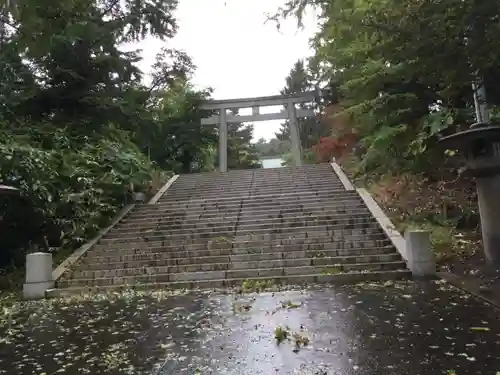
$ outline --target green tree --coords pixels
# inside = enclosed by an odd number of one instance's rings
[[[141,190],[149,194],[156,182],[163,183],[172,173],[196,171],[212,167],[211,158],[216,140],[214,128],[200,127],[200,119],[207,114],[200,110],[199,103],[210,95],[210,91],[197,91],[188,83],[195,67],[187,55],[179,51],[166,49],[159,54],[154,68],[152,85],[145,85],[136,63],[140,61],[139,51],[123,52],[122,43],[141,41],[147,34],[166,40],[174,36],[177,28],[173,15],[177,2],[169,0],[123,0],[65,0],[44,4],[31,0],[0,1],[0,153],[0,183],[19,187],[20,200],[0,201],[0,227],[3,231],[0,237],[0,266],[24,259],[24,251],[33,244],[44,248],[61,246],[74,247],[96,232],[118,208],[130,201],[131,192]],[[9,239],[4,233],[9,228]]]
[[[239,123],[228,123],[228,169],[248,169],[261,168],[262,166],[259,160],[259,156],[256,147],[251,142],[253,135],[253,125],[247,125]]]
[[[306,66],[303,60],[298,60],[294,65],[286,79],[286,85],[281,91],[282,95],[296,94],[308,91],[314,90],[315,85],[311,75],[307,70]],[[299,133],[301,144],[303,149],[307,150],[309,149],[318,142],[320,137],[328,134],[328,128],[314,117],[310,118],[298,118]],[[289,124],[288,120],[281,124],[280,130],[274,134],[281,141],[290,141]],[[300,103],[300,109],[313,109],[315,105],[314,103]]]
[[[290,142],[287,140],[280,140],[277,138],[273,138],[267,142],[263,137],[255,143],[255,147],[260,157],[280,157],[289,152],[290,152]]]
[[[189,84],[177,80],[163,96],[156,109],[156,121],[145,131],[143,144],[147,145],[150,157],[162,168],[177,173],[184,173],[197,172],[203,169],[207,156],[208,148],[217,146],[217,136],[215,126],[202,126],[200,119],[207,114],[199,108],[201,101],[208,97],[209,92],[196,92]]]
[[[290,0],[285,8],[280,10],[276,19],[293,15],[301,16],[308,6],[316,6],[320,15],[320,28],[313,40],[315,71],[322,81],[335,82],[339,85],[339,98],[361,136],[364,150],[362,168],[367,169],[389,169],[422,168],[435,169],[437,133],[444,131],[452,132],[473,121],[473,109],[471,83],[479,78],[485,78],[489,104],[499,104],[499,89],[493,84],[500,75],[500,31],[497,20],[500,15],[500,4],[496,2],[480,2],[473,0],[440,0],[403,2],[395,0],[374,1],[370,0],[348,1]]]

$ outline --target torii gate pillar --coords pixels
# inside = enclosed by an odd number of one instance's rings
[[[221,172],[227,172],[228,168],[228,164],[227,160],[228,156],[228,129],[226,119],[226,109],[221,107],[219,115],[220,119],[219,126],[219,168]]]
[[[289,119],[289,128],[291,141],[292,151],[293,159],[294,157],[295,166],[302,166],[302,158],[300,134],[298,126],[297,116],[297,112],[295,107],[295,103],[291,100],[287,104],[288,115]]]

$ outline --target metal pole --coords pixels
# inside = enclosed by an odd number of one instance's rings
[[[480,75],[476,71],[476,77],[477,81],[472,83],[473,96],[475,109],[476,121],[477,124],[486,123],[490,123],[491,117],[490,112],[487,105],[486,99],[486,91],[484,85],[483,79],[478,79]],[[467,35],[464,39],[465,46],[468,46],[468,38]],[[467,27],[466,34],[470,28],[471,27]]]
[[[220,172],[227,172],[227,162],[228,152],[227,147],[228,149],[227,142],[228,132],[226,118],[226,108],[221,108],[220,111],[219,134],[219,166]]]
[[[490,111],[487,104],[486,99],[486,91],[484,85],[481,83],[479,86],[475,81],[472,85],[474,101],[476,116],[476,123],[483,123],[487,124],[490,123],[491,117]]]
[[[302,164],[301,149],[301,145],[299,132],[297,119],[296,112],[295,104],[290,100],[287,105],[289,116],[289,121],[290,133],[292,148],[292,153],[296,166],[301,166]]]

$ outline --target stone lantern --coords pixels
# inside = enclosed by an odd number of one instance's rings
[[[477,192],[481,223],[483,243],[486,259],[489,264],[500,267],[500,126],[496,126],[486,123],[476,123],[466,130],[440,139],[440,143],[448,149],[458,150],[466,156],[466,162],[460,172],[476,179]]]

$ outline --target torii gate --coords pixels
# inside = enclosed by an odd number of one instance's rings
[[[264,97],[246,98],[223,100],[208,100],[203,103],[201,109],[212,111],[218,111],[218,114],[211,117],[202,119],[201,125],[219,125],[219,167],[221,172],[227,172],[227,140],[228,136],[227,123],[236,123],[285,119],[289,120],[292,149],[292,153],[296,166],[302,165],[301,146],[297,118],[300,117],[314,117],[316,113],[312,110],[296,109],[295,104],[300,103],[311,102],[318,97],[318,92],[314,91],[291,95],[280,95]],[[260,107],[273,106],[277,106],[281,105],[286,108],[280,112],[264,114],[260,114]],[[226,110],[237,109],[242,108],[252,108],[252,115],[244,116],[228,114]]]

